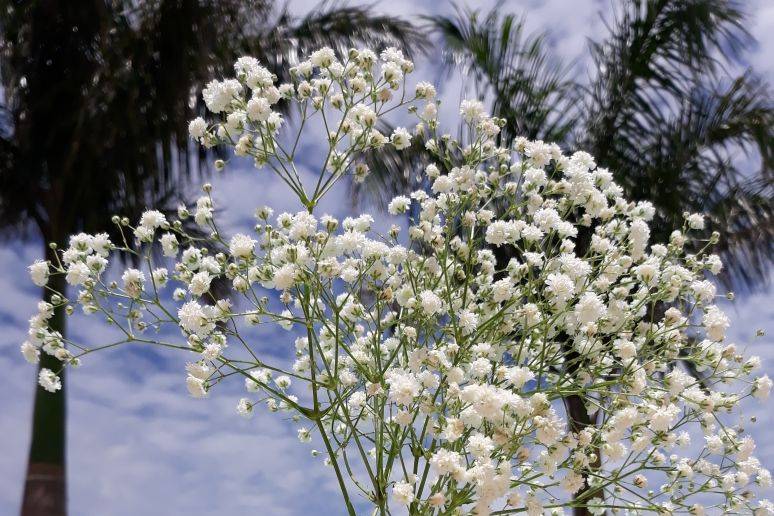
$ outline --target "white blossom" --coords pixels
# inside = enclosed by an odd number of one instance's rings
[[[62,386],[60,378],[52,371],[46,368],[42,368],[39,373],[38,384],[45,390],[51,393],[55,393],[56,391],[60,390]]]
[[[234,63],[234,77],[209,82],[202,92],[209,114],[189,122],[189,135],[206,149],[219,145],[251,160],[261,172],[282,177],[293,208],[276,216],[269,206],[255,209],[253,233],[225,236],[213,199],[221,199],[208,183],[193,207],[180,206],[176,214],[148,208],[132,231],[142,245],[132,251],[112,244],[107,234],[80,233],[28,268],[33,283],[49,287],[49,275],[61,275],[73,289],[50,293],[32,314],[19,352],[28,362],[56,359],[63,368],[76,366],[99,348],[64,337],[53,324],[55,311],[99,314],[131,341],[189,355],[183,374],[190,395],[199,398],[235,379],[249,394],[235,402],[239,416],[265,409],[295,424],[300,442],[311,442],[313,430],[331,450],[325,459],[349,486],[354,481],[388,512],[405,505],[412,511],[485,515],[504,508],[533,516],[563,513],[585,486],[601,493],[586,501],[592,515],[616,510],[705,513],[773,514],[774,506],[755,495],[772,484],[745,425],[738,424],[740,401],[748,396],[766,400],[773,381],[757,372],[762,359],[745,354],[749,342],[726,342],[730,319],[714,304],[722,261],[711,250],[718,236],[706,239],[704,215],[688,213],[666,242],[651,242],[654,203],[628,200],[615,178],[627,172],[599,168],[593,156],[581,150],[566,155],[557,144],[518,137],[508,140],[479,100],[464,100],[458,108],[466,130],[447,134],[436,119],[440,104],[434,86],[419,81],[414,96],[400,90],[414,66],[399,49],[351,49],[343,55],[324,47],[300,57],[283,84],[257,59],[246,55]],[[346,174],[361,183],[370,172],[363,156],[388,145],[401,150],[411,145],[414,135],[423,139],[428,165],[405,173],[409,190],[391,200],[386,211],[400,219],[377,220],[367,213],[339,219],[318,212],[328,193]],[[303,155],[303,173],[319,174],[309,183],[299,175],[299,157],[284,144],[302,139],[308,119],[324,114],[327,129],[314,153]],[[400,107],[417,118],[415,127],[382,134],[382,117]],[[39,384],[51,393],[61,389],[61,379],[51,369],[40,369]],[[302,120],[287,128],[276,105],[281,98]],[[108,272],[110,254],[131,259],[132,266]],[[572,408],[577,400],[595,424],[579,423]],[[198,228],[192,235],[185,222],[192,217]],[[156,264],[159,247],[169,263]],[[115,218],[118,226],[132,228],[125,219]],[[211,287],[216,278],[227,292]],[[692,363],[696,376],[681,367]]]
[[[38,260],[28,267],[31,279],[36,286],[43,287],[48,283],[49,273],[49,266],[47,261]]]

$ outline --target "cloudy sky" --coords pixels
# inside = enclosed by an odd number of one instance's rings
[[[184,355],[162,354],[148,349],[126,348],[113,352],[96,354],[69,377],[69,444],[68,455],[70,514],[130,515],[141,514],[242,514],[258,508],[271,515],[338,514],[338,493],[332,473],[319,460],[310,459],[310,446],[297,443],[294,426],[280,417],[261,411],[249,421],[236,416],[233,408],[242,391],[241,381],[216,389],[207,401],[189,399],[184,386]],[[0,478],[0,514],[18,513],[28,446],[35,370],[24,363],[17,349],[26,331],[26,322],[38,300],[39,290],[28,281],[25,266],[40,256],[40,242],[7,242],[0,247],[0,367]],[[600,18],[613,0],[505,1],[500,10],[525,15],[530,30],[549,30],[553,51],[567,61],[575,61],[578,74],[586,74],[584,57],[587,38],[602,38],[605,30]],[[226,227],[233,231],[250,229],[254,206],[270,203],[278,212],[295,208],[281,183],[244,167],[215,178],[215,198],[229,204],[223,215]],[[749,352],[761,355],[770,374],[774,373],[774,344],[770,337],[753,339],[756,328],[774,336],[774,289],[728,302],[727,310],[734,322],[730,336]],[[774,83],[774,1],[749,1],[752,14],[749,28],[760,42],[746,58]],[[411,18],[417,15],[454,12],[452,5],[441,1],[389,0],[375,3],[375,10]],[[752,427],[763,462],[774,466],[774,445],[766,429],[774,420],[762,407],[751,405],[744,410],[745,416],[758,415],[759,423]],[[70,321],[70,334],[77,340],[92,344],[108,341],[110,334],[100,322],[75,315]],[[459,99],[460,79],[440,77],[432,62],[421,61],[414,77],[436,82],[451,106]],[[266,330],[252,336],[263,350],[281,357],[292,350],[291,336]],[[320,211],[343,217],[350,209],[345,187],[333,192]],[[299,15],[315,3],[296,1],[289,5]],[[482,8],[488,9],[494,2],[484,2]]]

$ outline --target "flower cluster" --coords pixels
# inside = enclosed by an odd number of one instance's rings
[[[50,275],[64,274],[85,313],[101,313],[125,334],[122,342],[154,343],[190,353],[185,382],[191,395],[204,398],[217,383],[239,376],[245,381],[246,396],[237,403],[238,414],[251,415],[259,403],[304,422],[297,435],[302,442],[321,442],[338,479],[348,512],[355,514],[349,493],[359,490],[381,515],[402,504],[413,514],[561,513],[563,508],[584,507],[599,515],[609,509],[666,514],[716,512],[774,514],[772,504],[754,498],[752,485],[771,486],[771,473],[753,456],[755,443],[728,415],[748,396],[766,399],[773,384],[767,376],[750,376],[760,365],[724,338],[730,321],[714,303],[718,293],[710,278],[723,267],[703,232],[703,217],[692,213],[666,243],[650,243],[651,203],[627,201],[610,173],[584,151],[565,156],[557,145],[518,138],[504,146],[495,142],[503,121],[487,116],[481,102],[465,100],[460,107],[466,140],[437,134],[435,89],[420,82],[409,99],[402,90],[413,65],[398,50],[353,50],[341,61],[331,49],[321,49],[291,69],[292,83],[275,86],[275,77],[252,57],[237,60],[235,78],[209,83],[203,96],[216,121],[192,120],[190,135],[204,146],[227,145],[277,174],[299,198],[299,212],[274,214],[270,207],[258,208],[254,233],[225,236],[217,227],[210,185],[193,208],[182,207],[173,222],[157,211],[146,211],[136,226],[116,218],[120,231],[144,246],[113,245],[105,235],[75,235],[57,263],[35,262],[29,270],[35,284],[45,285]],[[403,150],[418,138],[433,161],[421,172],[425,187],[394,199],[387,210],[394,215],[410,214],[407,232],[394,225],[385,235],[375,233],[371,215],[339,219],[313,213],[321,197],[345,174],[360,181],[367,173],[362,154],[389,145]],[[325,120],[328,147],[314,191],[307,189],[293,166],[298,138],[282,138],[283,120],[275,106],[282,100],[298,107],[301,129],[312,116]],[[61,292],[39,307],[21,352],[34,363],[42,350],[73,366],[88,349],[47,328],[52,312],[70,303]],[[275,324],[289,331],[294,360],[272,364],[246,336],[249,326]],[[381,134],[379,118],[405,104],[418,119],[417,127]],[[134,253],[143,267],[126,269],[118,283],[104,280],[109,252]],[[173,325],[184,338],[179,344],[158,341],[150,331]],[[205,242],[183,229],[189,216],[211,235]],[[60,388],[55,372],[42,370],[39,383],[49,391]],[[229,285],[229,298],[214,294],[215,281]],[[153,247],[175,264],[165,269]],[[685,252],[692,241],[700,242],[698,253]]]

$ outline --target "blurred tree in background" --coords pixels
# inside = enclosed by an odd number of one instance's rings
[[[69,234],[80,232],[112,231],[108,221],[115,213],[135,218],[148,206],[166,206],[173,210],[190,180],[206,172],[206,155],[188,145],[187,124],[202,108],[198,94],[204,82],[225,73],[238,55],[252,54],[281,77],[304,51],[326,45],[341,48],[358,43],[376,47],[396,45],[404,49],[421,48],[422,38],[415,28],[397,18],[376,15],[368,8],[323,4],[300,19],[269,0],[160,0],[143,2],[110,0],[18,0],[5,4],[0,13],[0,59],[4,97],[0,143],[0,225],[5,234],[36,237],[63,247]],[[49,394],[37,386],[22,512],[23,516],[66,514],[65,450],[66,436],[65,396]],[[59,310],[51,324],[64,334],[64,314]],[[50,285],[53,290],[66,291],[62,276],[53,276]],[[59,370],[53,359],[43,353],[40,366]],[[56,259],[48,245],[44,251],[46,259]],[[43,297],[49,299],[51,291],[44,288]]]

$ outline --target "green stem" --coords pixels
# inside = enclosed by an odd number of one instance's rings
[[[356,513],[350,500],[343,476],[340,469],[333,449],[320,419],[318,417],[315,422],[322,438],[337,477],[338,483],[346,505],[348,514],[351,516],[356,516]]]

